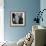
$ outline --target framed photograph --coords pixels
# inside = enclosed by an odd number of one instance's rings
[[[11,12],[11,17],[10,15],[11,19],[10,21],[11,25],[12,26],[24,26],[25,24],[25,12]]]

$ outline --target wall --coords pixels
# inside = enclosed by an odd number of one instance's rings
[[[34,17],[36,17],[36,14],[34,14],[40,10],[40,0],[4,0],[4,39],[8,41],[17,41],[21,38],[25,36],[29,31],[31,31]],[[13,11],[24,11],[26,15],[26,25],[23,27],[10,27],[10,12]]]
[[[46,0],[40,0],[40,7],[41,11],[44,9],[46,9]],[[41,25],[46,27],[46,19],[45,21],[46,17],[46,11],[44,11],[42,16],[44,20],[43,19],[43,23],[41,20],[40,25]]]

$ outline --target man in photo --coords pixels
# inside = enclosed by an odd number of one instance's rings
[[[16,24],[16,22],[15,15],[16,17],[15,13],[12,13],[12,23],[15,24]]]
[[[23,24],[23,20],[22,13],[21,14],[19,17],[19,24]]]

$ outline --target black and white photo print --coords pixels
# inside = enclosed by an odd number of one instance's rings
[[[23,12],[11,12],[11,26],[24,26],[25,24],[25,13]]]

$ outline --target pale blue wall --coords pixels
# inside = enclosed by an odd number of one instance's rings
[[[21,38],[25,36],[29,31],[31,31],[33,20],[35,16],[36,18],[36,13],[35,15],[36,11],[40,11],[37,9],[40,9],[40,0],[4,0],[4,36],[5,40],[12,41],[17,41]],[[25,11],[26,15],[26,26],[22,27],[10,27],[10,12],[15,10],[16,11]]]
[[[40,25],[45,26],[46,28],[46,11],[44,11],[42,17],[43,17],[43,21],[44,22],[40,21]],[[41,10],[46,9],[46,0],[41,0],[40,3],[40,10],[43,11]]]

